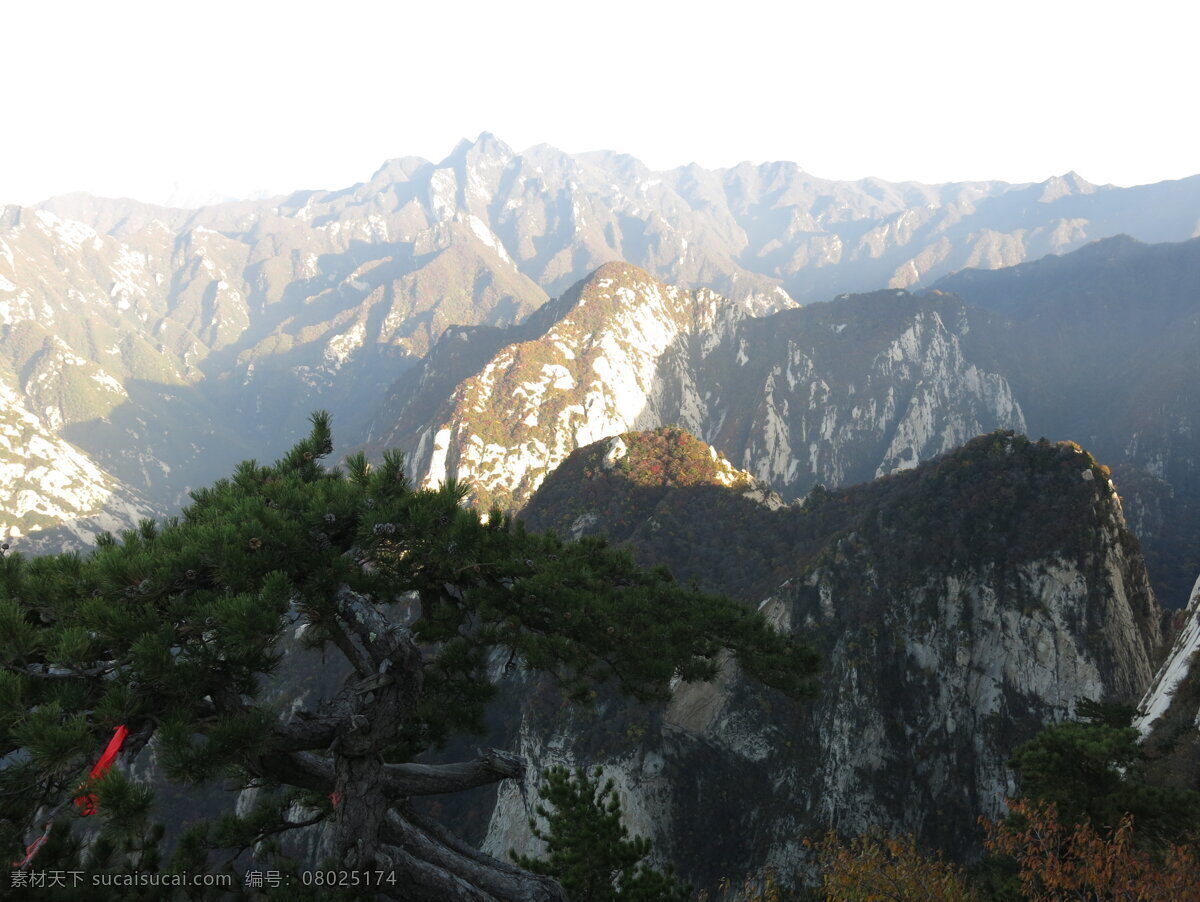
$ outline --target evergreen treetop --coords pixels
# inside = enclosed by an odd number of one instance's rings
[[[761,617],[725,599],[682,588],[663,570],[643,570],[598,540],[567,544],[552,535],[528,533],[495,510],[486,521],[462,505],[465,489],[451,481],[436,490],[415,490],[406,480],[399,454],[387,453],[377,468],[356,454],[340,469],[323,465],[333,447],[328,414],[317,413],[309,436],[271,466],[246,461],[232,476],[196,493],[180,517],[101,538],[93,553],[26,559],[13,553],[0,559],[0,842],[14,854],[42,830],[44,818],[77,793],[90,766],[117,725],[127,726],[126,761],[153,739],[171,779],[194,782],[220,777],[302,793],[331,824],[338,867],[400,873],[403,899],[559,899],[556,882],[484,855],[413,811],[407,800],[523,776],[525,761],[493,749],[470,761],[436,765],[415,760],[456,732],[478,728],[496,688],[488,663],[496,660],[554,675],[573,699],[587,700],[599,685],[610,681],[637,699],[663,699],[673,679],[709,680],[730,652],[750,675],[793,696],[811,693],[817,658],[806,645],[773,630]],[[305,642],[341,653],[351,672],[340,692],[303,712],[278,712],[262,694],[263,678],[279,663],[284,627],[302,627]],[[146,809],[146,799],[115,774],[95,786],[101,813],[112,821]],[[270,834],[295,827],[282,804]],[[183,848],[201,856],[203,843],[188,841]]]

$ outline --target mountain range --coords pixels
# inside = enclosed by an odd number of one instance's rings
[[[1060,439],[1078,438],[1116,469],[1133,527],[1146,547],[1156,585],[1173,608],[1184,603],[1200,562],[1195,553],[1198,450],[1190,425],[1197,421],[1196,396],[1185,388],[1200,379],[1195,286],[1200,284],[1200,241],[1154,246],[1117,236],[1068,254],[996,271],[967,270],[920,294],[894,288],[756,316],[714,292],[666,286],[629,264],[607,264],[523,323],[508,329],[458,329],[447,333],[423,362],[395,383],[378,410],[368,435],[370,447],[403,447],[415,476],[432,486],[450,477],[470,481],[477,504],[519,509],[569,452],[608,434],[675,424],[692,432],[791,502],[818,485],[836,488],[908,468],[996,428]]]
[[[7,207],[0,218],[0,378],[28,413],[93,464],[96,472],[77,493],[45,484],[45,507],[82,520],[98,515],[104,495],[144,499],[139,511],[171,512],[193,488],[223,474],[240,458],[278,453],[303,430],[305,410],[332,408],[353,444],[396,428],[380,421],[379,402],[404,390],[397,385],[451,326],[511,327],[605,263],[624,261],[685,292],[708,289],[756,316],[853,291],[924,287],[961,266],[1005,266],[1122,231],[1144,241],[1182,240],[1194,235],[1200,178],[1129,189],[1090,185],[1072,173],[1033,186],[990,182],[929,185],[823,181],[788,163],[653,172],[631,157],[609,153],[570,155],[543,145],[518,153],[487,133],[436,163],[411,156],[387,162],[367,181],[347,188],[183,210],[80,195],[63,196],[30,208]],[[28,532],[13,518],[4,531]]]
[[[1077,698],[1141,701],[1144,746],[1183,782],[1196,778],[1200,538],[1200,177],[1131,189],[1091,185],[1073,173],[1038,184],[827,182],[786,163],[656,172],[619,153],[569,155],[544,145],[518,153],[486,133],[438,162],[401,157],[353,187],[183,210],[74,195],[0,213],[0,534],[19,552],[78,546],[98,533],[175,512],[191,490],[227,474],[241,458],[277,456],[304,430],[311,409],[332,410],[342,450],[401,448],[414,483],[469,482],[471,503],[517,515],[530,527],[627,544],[641,560],[762,609],[779,628],[812,636],[826,663],[818,701],[794,705],[727,672],[717,683],[678,687],[666,711],[601,701],[592,713],[564,710],[552,689],[521,672],[509,675],[494,740],[541,764],[460,814],[472,838],[498,854],[532,847],[526,802],[546,764],[600,764],[615,781],[629,825],[704,884],[767,866],[802,868],[804,832],[830,822],[851,833],[876,824],[966,857],[979,850],[971,825],[1015,788],[1007,756],[1044,726],[1070,716]]]

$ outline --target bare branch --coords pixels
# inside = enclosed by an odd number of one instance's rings
[[[154,735],[157,724],[153,721],[149,721],[138,731],[129,735],[123,746],[123,753],[128,761],[134,761],[142,750]]]
[[[418,858],[403,849],[392,846],[385,846],[386,854],[392,858],[395,871],[403,876],[394,887],[384,883],[377,888],[380,893],[405,902],[506,902],[481,890],[462,878],[442,868]]]
[[[369,599],[354,592],[346,586],[342,586],[337,593],[339,612],[347,626],[363,644],[374,665],[373,669],[382,673],[383,668],[420,659],[420,652],[406,630],[393,623],[378,611]]]
[[[358,674],[365,675],[372,672],[373,668],[365,653],[356,646],[351,636],[344,631],[339,624],[334,623],[326,625],[326,634],[347,660]]]
[[[416,796],[455,792],[500,781],[504,779],[523,779],[527,763],[519,756],[498,749],[489,749],[478,758],[471,761],[437,765],[410,763],[387,765],[385,769],[388,791],[397,796]]]
[[[319,824],[325,820],[327,816],[323,811],[305,820],[294,822],[283,820],[276,826],[262,830],[255,838],[252,845],[262,842],[267,836],[274,835],[296,829],[301,829]]]
[[[308,720],[300,719],[287,724],[277,724],[272,727],[272,748],[279,752],[292,752],[328,749],[348,721],[348,717],[331,715]]]
[[[555,881],[500,862],[480,852],[465,853],[430,834],[393,809],[387,813],[384,826],[384,839],[412,857],[444,871],[469,884],[475,894],[449,894],[442,897],[448,900],[498,899],[504,902],[566,902],[565,893]]]
[[[334,768],[330,763],[314,755],[298,752],[272,752],[261,756],[249,763],[250,770],[256,775],[273,782],[291,785],[323,793],[332,792],[334,785]]]
[[[494,858],[472,846],[437,822],[428,820],[411,810],[404,810],[405,819],[462,856],[474,860],[505,873],[514,875],[527,876],[527,871],[510,862]]]
[[[357,692],[355,685],[341,690],[333,697],[323,702],[315,713],[302,712],[286,723],[277,723],[272,727],[273,749],[283,752],[321,750],[329,748],[336,738],[348,729],[351,718],[356,711]]]

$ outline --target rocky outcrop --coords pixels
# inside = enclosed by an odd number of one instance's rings
[[[520,509],[550,471],[575,449],[600,438],[632,430],[677,424],[711,442],[719,452],[787,498],[799,497],[817,483],[841,485],[908,468],[993,428],[1023,429],[1024,417],[1005,378],[976,361],[968,311],[953,297],[918,298],[902,291],[890,291],[751,318],[741,305],[713,293],[666,286],[629,264],[607,264],[529,322],[506,333],[480,330],[447,334],[415,377],[402,385],[374,422],[372,441],[407,448],[410,468],[421,483],[434,486],[451,477],[471,482],[477,503]]]
[[[0,539],[24,554],[34,554],[68,545],[89,544],[99,531],[117,531],[135,526],[140,519],[158,513],[148,502],[110,473],[105,472],[77,448],[55,435],[52,429],[20,405],[17,392],[0,379]]]
[[[420,415],[434,406],[420,390],[399,406],[399,422],[385,432],[386,417],[377,417],[379,443],[409,446],[409,467],[424,485],[439,485],[450,477],[470,481],[478,504],[520,508],[550,471],[579,446],[623,432],[677,422],[696,428],[705,414],[705,402],[693,377],[694,365],[688,352],[697,344],[718,341],[746,316],[742,307],[707,290],[692,292],[663,284],[629,264],[613,263],[603,266],[536,317],[537,329],[525,324],[493,339],[500,347],[473,373],[456,384],[429,421]],[[453,382],[427,367],[417,379],[437,392]],[[455,333],[440,344],[453,345],[463,340]],[[450,354],[437,347],[430,361]]]
[[[1030,434],[1075,439],[1112,465],[1133,527],[1144,547],[1159,598],[1170,609],[1185,606],[1195,575],[1194,550],[1200,538],[1200,450],[1197,446],[1200,398],[1191,388],[1200,378],[1200,327],[1195,314],[1200,272],[1200,240],[1147,246],[1125,235],[1095,242],[1063,257],[1050,257],[1001,271],[964,271],[939,281],[938,287],[958,294],[967,304],[993,312],[997,368],[1006,376],[1022,406]]]
[[[1174,639],[1169,652],[1141,701],[1133,725],[1138,729],[1153,772],[1166,783],[1192,789],[1200,782],[1200,580],[1197,580],[1185,609],[1176,613],[1173,619]]]
[[[805,867],[804,836],[830,826],[852,834],[875,824],[886,830],[915,832],[921,841],[963,857],[979,852],[976,817],[997,815],[1015,787],[1007,762],[1012,749],[1047,724],[1066,718],[1078,697],[1134,701],[1150,682],[1161,640],[1161,615],[1106,471],[1075,445],[1031,442],[1013,433],[993,433],[927,464],[835,494],[815,492],[799,508],[745,513],[741,524],[718,518],[707,528],[732,550],[765,534],[788,546],[764,563],[787,578],[761,600],[762,611],[780,627],[810,637],[825,657],[819,699],[800,705],[754,687],[730,669],[714,684],[679,685],[667,711],[635,710],[608,699],[594,712],[556,716],[553,705],[526,703],[518,740],[522,751],[541,765],[600,763],[615,781],[632,830],[642,832],[702,886],[772,864],[786,875]],[[592,529],[619,538],[654,517],[667,530],[665,512],[688,503],[681,487],[645,506],[637,494]],[[521,794],[512,787],[499,796],[486,841],[492,850],[530,846]],[[669,540],[650,547],[634,546],[644,562],[673,564]],[[703,586],[721,588],[722,572],[684,559]],[[755,598],[752,584],[734,586],[741,597]],[[548,484],[543,491],[558,490],[562,509],[568,487]],[[539,776],[532,771],[523,792],[532,793]],[[614,475],[590,471],[600,487]],[[562,474],[582,474],[570,461]]]

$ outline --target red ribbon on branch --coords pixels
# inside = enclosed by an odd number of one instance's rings
[[[43,834],[37,838],[29,845],[25,849],[25,857],[20,861],[12,862],[12,867],[23,870],[31,863],[34,857],[48,838],[53,822],[52,820],[47,823]]]
[[[85,789],[90,783],[106,774],[112,767],[128,734],[127,727],[119,724],[100,758],[93,767],[81,789]],[[33,859],[48,839],[56,816],[69,804],[64,800],[49,812],[42,834],[26,847],[24,859],[12,863],[12,867],[24,871],[29,867]],[[73,800],[80,811],[81,816],[90,816],[97,811],[96,796],[91,793],[84,793]]]
[[[85,786],[105,775],[112,766],[128,734],[128,730],[123,724],[115,729],[114,734],[101,756],[90,772]],[[97,809],[95,794],[87,793],[74,798],[74,802],[79,809],[81,816],[89,816],[95,814]]]

